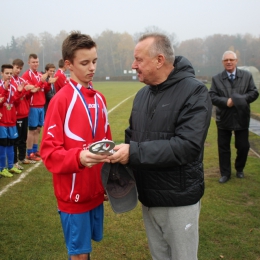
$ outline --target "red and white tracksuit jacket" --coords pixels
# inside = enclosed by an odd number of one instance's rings
[[[18,95],[20,95],[20,102],[17,104],[16,109],[16,115],[17,119],[25,118],[28,117],[29,111],[29,99],[31,98],[32,94],[29,89],[28,92],[24,87],[22,91],[18,91],[17,88],[21,83],[26,82],[24,79],[18,76],[13,76],[11,79],[10,83],[14,86],[16,90]]]
[[[59,209],[64,212],[69,213],[81,213],[86,212],[96,207],[102,203],[104,199],[104,190],[101,179],[101,170],[102,164],[98,164],[90,168],[82,166],[79,159],[79,155],[82,150],[87,148],[91,143],[105,139],[111,140],[111,134],[109,125],[105,99],[103,95],[97,91],[85,88],[71,80],[71,81],[58,91],[51,101],[45,119],[44,130],[41,145],[41,156],[46,167],[53,175],[53,182],[55,195],[57,199]],[[89,111],[91,115],[91,119],[88,113]],[[95,135],[91,133],[95,131]]]
[[[58,69],[56,72],[54,77],[58,77],[58,78],[54,84],[54,85],[56,92],[57,93],[62,87],[68,83],[66,76],[62,69]]]
[[[43,108],[45,104],[46,100],[45,97],[45,93],[47,93],[51,88],[51,84],[47,83],[48,82],[43,82],[40,80],[42,76],[42,74],[36,71],[33,71],[29,69],[29,70],[26,71],[22,76],[23,79],[28,82],[28,84],[40,87],[40,91],[33,93],[33,94],[30,99],[29,106],[32,107],[39,108]]]
[[[15,126],[16,126],[16,118],[17,120],[16,113],[16,108],[20,101],[19,99],[21,94],[17,93],[17,92],[15,87],[10,83],[9,84],[8,89],[5,89],[3,80],[0,80],[0,126],[10,127]]]

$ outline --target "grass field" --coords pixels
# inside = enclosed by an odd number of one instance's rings
[[[260,176],[259,172],[260,166],[260,159],[250,152],[245,172],[245,179],[236,179],[234,168],[231,179],[228,183],[221,185],[217,182],[219,177],[216,137],[216,127],[213,118],[211,124],[205,145],[205,177],[206,187],[205,194],[202,199],[202,205],[200,219],[200,233],[199,260],[206,260],[222,259],[231,260],[260,260]],[[16,175],[12,178],[0,178],[0,260],[62,260],[67,258],[59,217],[57,213],[56,202],[53,192],[51,175],[45,168],[41,162],[38,167],[30,168],[30,172]],[[99,243],[93,243],[92,260],[147,260],[151,258],[144,229],[140,205],[130,212],[122,214],[115,214],[111,209],[109,203],[105,203],[104,239]],[[124,130],[128,125],[128,120],[133,98],[128,99],[114,110],[111,110],[123,100],[135,94],[142,85],[136,82],[125,83],[120,82],[97,82],[94,87],[104,93],[107,99],[109,118],[114,140],[119,143],[124,141]],[[14,181],[18,182],[7,189],[7,185],[11,185]],[[235,152],[233,147],[232,160],[234,160]],[[259,141],[258,136],[253,137]],[[234,139],[231,143],[234,147]]]

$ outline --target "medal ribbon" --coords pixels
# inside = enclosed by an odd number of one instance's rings
[[[95,136],[98,123],[98,106],[96,94],[94,95],[95,105],[95,117],[94,128],[92,122],[92,117],[90,111],[88,107],[88,104],[85,99],[83,95],[80,90],[79,90],[77,86],[73,86],[75,85],[70,81],[70,85],[72,86],[74,90],[76,90],[84,106],[87,113],[87,114],[89,121],[90,126],[92,131],[92,138],[94,139]]]
[[[35,75],[35,74],[30,68],[31,75],[32,73],[35,78],[36,78],[37,82],[41,81],[40,80],[40,76],[39,75]]]

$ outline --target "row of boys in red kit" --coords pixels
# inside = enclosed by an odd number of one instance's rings
[[[15,59],[12,64],[3,64],[1,70],[2,77],[0,91],[0,176],[12,177],[14,173],[20,173],[23,168],[18,162],[19,161],[25,164],[34,163],[41,160],[38,150],[39,135],[44,121],[44,115],[45,93],[51,90],[51,85],[58,79],[53,77],[48,78],[48,73],[42,74],[37,71],[39,65],[39,61],[36,54],[30,54],[28,62],[30,68],[20,78],[19,75],[24,65],[23,61],[19,59]],[[64,75],[65,81],[67,77]],[[27,130],[29,126],[29,131]]]

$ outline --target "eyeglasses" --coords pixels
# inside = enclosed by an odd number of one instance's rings
[[[236,60],[237,59],[226,59],[222,61],[227,62],[229,61],[232,62]]]

